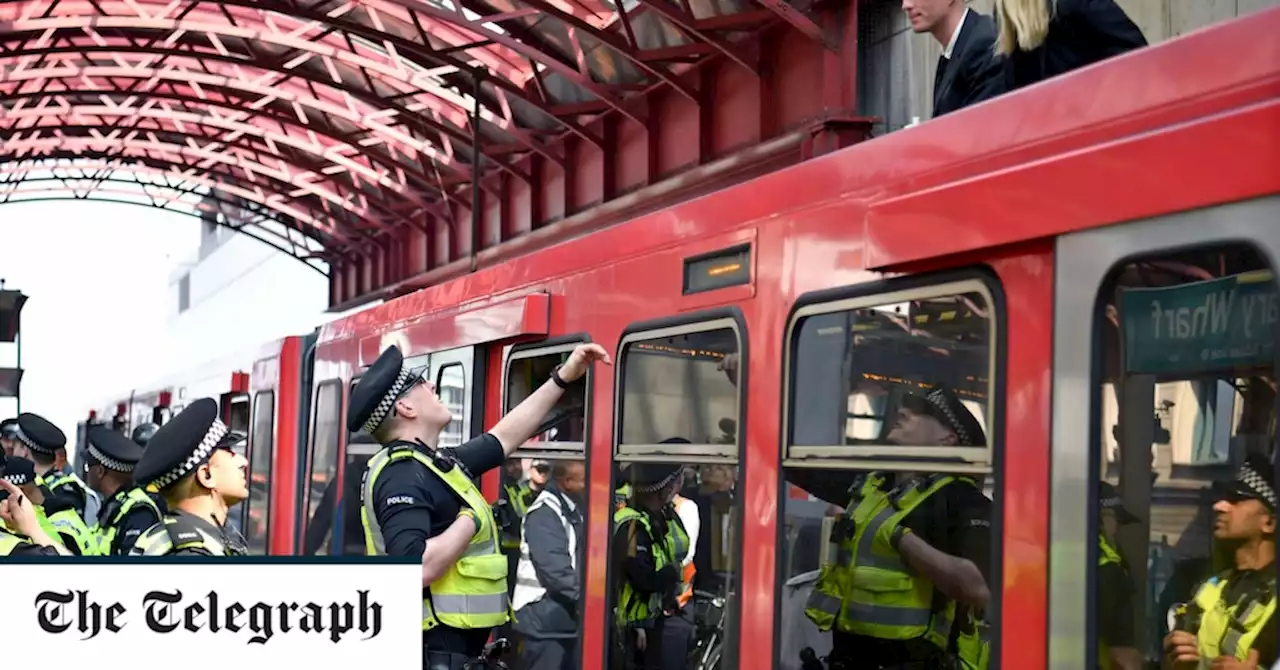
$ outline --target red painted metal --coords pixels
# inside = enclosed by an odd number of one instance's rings
[[[786,26],[772,14],[723,3],[683,7],[658,3],[618,12],[599,0],[531,3],[517,7],[502,0],[466,0],[449,8],[416,0],[364,0],[325,8],[306,0],[0,0],[0,158],[0,162],[22,162],[26,169],[13,171],[0,202],[43,200],[58,195],[152,206],[146,193],[123,193],[112,171],[161,164],[166,178],[208,189],[207,199],[179,198],[163,185],[149,184],[143,191],[164,191],[160,204],[250,233],[332,275],[335,304],[352,300],[623,194],[635,184],[590,183],[575,191],[570,174],[593,175],[596,162],[611,165],[646,150],[605,140],[619,118],[648,134],[659,135],[671,91],[692,111],[717,104],[699,68],[726,58],[755,78],[759,39],[770,26]],[[475,241],[457,223],[470,217],[471,190],[482,190],[487,227]],[[471,83],[476,67],[483,69],[478,140],[473,139]],[[73,183],[41,175],[71,167],[96,171]],[[651,184],[683,163],[650,164],[644,183]],[[670,49],[639,46],[669,42],[678,33],[685,42]],[[418,252],[388,251],[417,245]]]
[[[548,331],[552,298],[544,293],[537,293],[477,306],[469,306],[437,312],[430,306],[414,300],[412,296],[408,296],[405,308],[418,316],[393,324],[385,324],[384,332],[363,337],[359,341],[359,367],[369,366],[388,345],[398,344],[406,356],[527,336],[545,336]],[[367,321],[357,318],[351,324],[352,329],[361,330]]]

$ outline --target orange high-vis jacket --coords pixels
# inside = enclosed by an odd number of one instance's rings
[[[692,599],[693,593],[693,583],[696,569],[692,560],[688,564],[683,566],[682,570],[681,589],[677,597],[678,607],[683,608]],[[673,507],[678,508],[681,503],[687,500],[681,496],[677,495],[672,500]],[[690,542],[692,546],[694,540],[690,536]],[[677,557],[677,560],[683,561],[683,557]]]

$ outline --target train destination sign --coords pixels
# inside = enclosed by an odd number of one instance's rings
[[[1124,324],[1126,370],[1131,373],[1160,374],[1193,374],[1256,366],[1271,366],[1275,360],[1275,345],[1280,317],[1280,305],[1271,272],[1261,271],[1171,287],[1128,289],[1122,291],[1121,301]]]

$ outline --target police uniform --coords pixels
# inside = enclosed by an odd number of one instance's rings
[[[688,649],[664,649],[666,620],[670,615],[679,611],[678,597],[681,585],[681,559],[687,554],[690,539],[672,506],[667,504],[657,513],[639,508],[635,503],[636,496],[659,491],[676,484],[683,475],[683,465],[636,463],[630,467],[631,498],[614,513],[613,567],[617,576],[613,587],[616,591],[614,621],[616,634],[614,646],[621,646],[612,667],[627,670],[676,670],[684,667]],[[646,641],[645,650],[640,650],[637,643],[638,631],[644,631]]]
[[[509,621],[508,560],[502,552],[493,512],[473,479],[505,462],[505,453],[498,439],[487,433],[454,448],[437,448],[418,442],[392,441],[369,460],[361,489],[361,517],[367,554],[420,557],[429,539],[443,533],[467,508],[478,529],[458,562],[424,590],[423,617],[424,667],[456,670],[483,651],[492,629]],[[393,345],[381,354],[351,392],[347,426],[352,433],[364,431],[372,436],[385,419],[393,413],[395,402],[423,380],[420,373],[405,368],[401,351]]]
[[[46,511],[51,505],[60,510],[71,509],[87,524],[95,522],[100,506],[100,498],[76,475],[51,469],[46,473],[38,477],[37,482],[46,493]],[[56,456],[58,450],[66,448],[66,436],[61,430],[41,416],[31,413],[23,413],[18,418],[17,440],[30,450],[52,459]]]
[[[228,429],[218,417],[218,404],[212,399],[202,398],[192,403],[155,433],[133,470],[133,484],[148,493],[161,494],[206,463],[216,450],[232,451],[226,440]],[[139,536],[129,554],[151,556],[173,555],[204,556],[242,555],[248,552],[243,539],[234,531],[218,525],[211,520],[180,510],[173,510],[164,516],[162,522],[154,525]]]
[[[105,555],[127,555],[143,532],[162,521],[164,516],[164,501],[158,494],[149,494],[137,486],[126,485],[110,494],[99,517],[99,553]],[[98,465],[113,472],[130,475],[143,455],[143,448],[134,441],[117,432],[102,426],[94,426],[87,431],[87,458],[89,466]]]
[[[897,474],[793,470],[787,474],[788,480],[823,500],[845,508],[830,537],[834,561],[823,566],[804,613],[822,631],[832,631],[831,667],[927,670],[946,666],[955,658],[965,670],[986,670],[990,643],[982,636],[982,621],[938,591],[928,579],[909,569],[897,551],[897,543],[908,531],[944,553],[970,560],[990,583],[989,569],[991,504],[973,478],[937,474],[924,477],[903,477]],[[958,445],[974,446],[987,444],[982,427],[951,390],[939,387],[924,396],[908,394],[901,404],[913,413],[932,417],[955,433]],[[854,584],[883,584],[879,589],[852,588]]]
[[[1280,619],[1277,615],[1277,586],[1276,567],[1274,559],[1270,565],[1254,570],[1228,569],[1204,581],[1197,589],[1191,602],[1174,608],[1170,613],[1172,628],[1195,634],[1202,669],[1219,656],[1233,657],[1242,661],[1247,659],[1252,651],[1258,651],[1258,668],[1265,668],[1278,661],[1277,645],[1280,640]],[[1241,501],[1251,499],[1260,501],[1274,517],[1277,510],[1277,492],[1274,481],[1274,466],[1262,458],[1251,458],[1240,469],[1234,481],[1215,487],[1219,500]]]
[[[0,557],[11,556],[19,557],[58,556],[58,551],[53,547],[46,547],[33,543],[26,535],[8,529],[0,522]],[[28,460],[13,456],[0,458],[0,478],[18,487],[30,484],[35,481],[34,464]],[[7,496],[7,492],[0,490],[0,500]],[[51,538],[57,537],[46,529]],[[41,526],[46,525],[42,519]],[[37,518],[41,516],[37,511]]]
[[[1136,595],[1136,588],[1118,548],[1100,531],[1099,538],[1098,583],[1098,597],[1097,610],[1099,638],[1099,651],[1098,666],[1100,670],[1112,670],[1109,648],[1136,648],[1136,636],[1133,629],[1134,615],[1133,601]],[[1099,485],[1099,508],[1114,510],[1118,524],[1126,525],[1138,522],[1138,518],[1123,507],[1119,494],[1114,486],[1103,481]]]

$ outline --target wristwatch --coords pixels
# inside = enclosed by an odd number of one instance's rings
[[[570,387],[570,382],[565,381],[559,373],[564,364],[559,364],[552,371],[550,377],[553,382],[562,389],[566,390]]]

